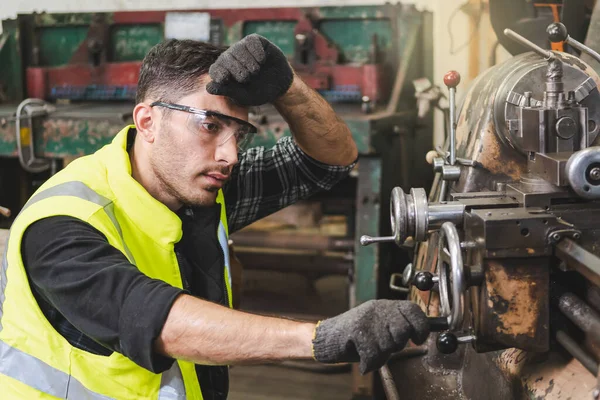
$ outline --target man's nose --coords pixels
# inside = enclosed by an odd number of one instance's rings
[[[216,147],[215,158],[217,162],[225,162],[229,165],[233,165],[237,163],[238,159],[238,152],[237,143],[235,135],[231,135],[227,140]]]

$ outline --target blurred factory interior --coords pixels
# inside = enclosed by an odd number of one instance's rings
[[[600,12],[594,1],[409,0],[395,3],[373,0],[223,1],[183,0],[173,3],[150,0],[64,0],[48,1],[16,0],[0,6],[0,227],[5,238],[12,223],[29,198],[47,179],[79,157],[93,153],[106,144],[131,120],[140,61],[152,46],[169,37],[199,39],[227,46],[255,32],[277,44],[301,78],[320,93],[350,128],[360,159],[350,175],[334,187],[260,220],[230,235],[231,276],[234,307],[245,311],[314,322],[331,317],[372,299],[407,299],[416,301],[433,316],[444,315],[449,310],[431,311],[431,293],[443,290],[419,292],[406,279],[406,266],[425,271],[438,262],[437,243],[427,251],[426,237],[449,220],[460,228],[474,204],[492,194],[467,199],[455,194],[477,192],[490,193],[522,178],[521,171],[534,172],[524,155],[517,159],[497,147],[525,148],[523,154],[546,153],[510,139],[470,141],[471,131],[497,130],[496,107],[475,97],[495,98],[497,89],[509,85],[514,95],[546,101],[540,55],[532,64],[508,64],[498,74],[504,77],[538,68],[540,78],[527,78],[532,88],[485,73],[490,69],[532,50],[503,34],[508,27],[544,50],[579,56],[580,50],[550,41],[546,27],[560,21],[568,28],[570,37],[599,51]],[[583,362],[561,344],[557,355],[549,351],[556,339],[548,340],[553,313],[551,304],[529,306],[530,315],[543,315],[534,329],[510,330],[530,317],[522,309],[513,316],[483,311],[496,295],[504,298],[507,309],[516,309],[526,301],[513,294],[538,282],[518,268],[560,268],[556,249],[545,237],[540,245],[522,245],[542,252],[506,273],[514,280],[493,291],[494,278],[471,285],[490,289],[479,302],[469,303],[473,334],[480,339],[476,353],[492,354],[515,368],[492,368],[490,358],[483,363],[459,346],[460,359],[444,355],[424,367],[425,346],[413,346],[388,363],[390,375],[403,399],[590,398],[597,391],[598,349],[584,333],[571,334],[587,351]],[[230,367],[230,399],[394,399],[379,371],[362,376],[353,364],[324,365],[310,361],[289,361],[274,364]],[[600,99],[579,96],[587,81],[576,74],[584,72],[592,77],[587,97],[597,96],[598,63],[581,56],[592,68],[565,72],[565,92],[574,91],[574,99],[588,107],[586,135],[595,131]],[[290,135],[290,127],[272,106],[268,105],[251,110],[249,121],[260,128],[251,146],[272,147],[281,137]],[[464,265],[481,265],[484,274],[503,265],[501,256],[471,252],[468,242],[479,232],[474,228],[461,237]],[[400,199],[390,207],[390,193],[401,187],[402,206],[416,209],[401,243],[393,222]],[[504,193],[501,200],[482,200],[489,209],[541,205]],[[528,357],[543,370],[519,362],[505,349],[537,352],[561,359],[552,365],[546,358]],[[582,272],[587,282],[568,277],[590,303],[598,282]],[[429,229],[419,234],[418,201],[429,202]],[[592,145],[595,135],[582,147],[552,149],[563,156],[558,164],[564,170],[569,155]],[[555,214],[583,236],[594,226],[578,227],[563,208]],[[536,233],[521,217],[516,237],[527,241]],[[506,118],[507,132],[526,114],[518,111]],[[462,165],[453,181],[442,176],[442,169]],[[397,243],[364,243],[363,235],[386,238]],[[591,234],[588,253],[598,253],[598,234]],[[501,383],[483,390],[475,377]],[[459,84],[444,79],[451,70],[460,73]],[[472,154],[496,146],[495,153],[478,158]],[[514,235],[507,229],[495,231],[499,237]],[[585,359],[595,367],[595,373],[586,372]],[[568,188],[567,178],[551,184]],[[538,297],[552,298],[549,287]],[[532,255],[511,253],[511,260]],[[449,139],[454,123],[458,139]],[[494,177],[478,175],[477,167]],[[534,343],[552,343],[535,349]],[[432,218],[439,211],[439,226]],[[572,263],[586,264],[580,257]],[[494,331],[507,333],[500,339]]]

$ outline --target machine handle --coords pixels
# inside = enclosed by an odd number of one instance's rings
[[[589,47],[578,41],[569,36],[566,28],[563,23],[556,22],[549,25],[546,30],[548,37],[550,41],[556,43],[565,42],[571,46],[587,54],[591,57],[596,61],[600,63],[600,54],[595,51]]]
[[[452,88],[456,88],[460,82],[461,81],[461,77],[459,73],[457,71],[451,70],[445,74],[443,79],[444,83],[449,89]]]
[[[363,246],[367,246],[374,243],[394,242],[395,240],[394,236],[380,237],[374,237],[367,235],[362,235],[360,238],[360,244]]]
[[[517,42],[535,52],[544,58],[548,61],[552,60],[556,58],[555,54],[552,51],[544,49],[520,35],[512,30],[508,28],[504,30],[504,34],[511,39]]]
[[[436,346],[439,352],[445,354],[449,354],[454,353],[457,349],[459,343],[457,337],[452,333],[447,331],[439,334],[436,342]]]
[[[558,43],[565,42],[569,36],[566,28],[564,24],[560,23],[552,23],[547,27],[546,31],[548,35],[549,40],[554,43]]]
[[[449,91],[449,108],[450,130],[450,142],[449,147],[450,153],[449,162],[451,166],[455,165],[456,161],[456,102],[455,97],[456,91],[456,87],[460,82],[460,74],[456,71],[449,71],[444,77],[444,84],[448,87]]]
[[[415,287],[421,291],[430,291],[433,287],[439,280],[438,276],[434,275],[430,272],[424,271],[419,271],[415,276],[412,283]]]
[[[472,335],[466,335],[458,337],[452,332],[447,331],[439,334],[436,342],[436,346],[439,352],[445,354],[449,354],[454,353],[457,349],[459,344],[464,344],[473,342],[476,340],[476,336]]]

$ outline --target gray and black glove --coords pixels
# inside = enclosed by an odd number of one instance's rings
[[[272,102],[285,93],[291,85],[293,80],[293,72],[285,56],[278,47],[265,38],[257,34],[251,34],[233,45],[218,57],[217,61],[210,67],[209,74],[212,80],[207,86],[207,91],[214,95],[228,96],[242,106],[257,106]]]
[[[410,339],[416,344],[424,343],[429,334],[429,324],[426,316],[417,304],[408,301],[386,300],[371,300],[338,316],[321,321],[316,328],[313,342],[313,355],[316,360],[323,363],[360,362],[360,372],[364,374],[384,365],[392,353],[402,350]]]

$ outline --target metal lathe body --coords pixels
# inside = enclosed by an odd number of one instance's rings
[[[450,134],[445,146],[427,154],[437,176],[428,196],[423,188],[413,188],[406,194],[399,186],[392,190],[390,202],[392,236],[386,237],[361,237],[363,246],[387,241],[414,251],[413,261],[402,272],[391,274],[390,287],[409,296],[427,311],[434,331],[421,356],[388,362],[395,385],[385,384],[389,399],[402,392],[402,398],[505,399],[599,399],[598,364],[600,357],[600,153],[600,100],[598,75],[581,58],[565,53],[545,50],[508,29],[504,34],[532,50],[491,68],[476,79],[466,95],[456,118],[454,96],[461,77],[452,71],[444,79],[450,93]],[[565,42],[598,60],[599,54],[569,37],[563,25],[555,22],[547,30],[551,42]]]

